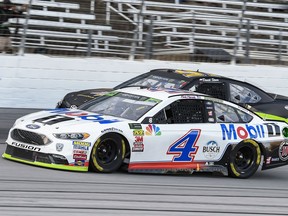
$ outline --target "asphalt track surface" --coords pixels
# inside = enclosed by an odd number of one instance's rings
[[[288,215],[288,166],[256,173],[252,178],[243,180],[208,174],[178,175],[165,175],[131,174],[124,172],[119,172],[111,174],[81,173],[48,169],[18,163],[0,158],[0,215],[11,216],[71,216],[88,215],[147,216],[180,216],[184,215],[213,216],[283,215]],[[31,109],[0,109],[0,153],[4,152],[6,146],[5,141],[8,131],[17,117],[36,111]]]

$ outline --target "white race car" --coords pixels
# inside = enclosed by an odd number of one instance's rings
[[[46,167],[67,170],[80,171],[113,172],[121,168],[125,168],[130,172],[176,173],[211,172],[218,172],[232,177],[247,178],[253,175],[259,168],[268,169],[288,164],[288,124],[280,121],[266,121],[254,113],[236,104],[196,93],[170,89],[146,88],[131,87],[124,89],[116,90],[83,105],[79,110],[67,109],[53,109],[30,114],[18,119],[10,130],[7,141],[7,147],[3,157],[15,161]]]

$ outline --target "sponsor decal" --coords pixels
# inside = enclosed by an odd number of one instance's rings
[[[273,123],[265,123],[263,124],[267,127],[268,133],[268,137],[271,137],[280,136],[281,132],[280,134],[280,128],[277,124]]]
[[[97,115],[89,114],[86,112],[79,110],[74,110],[72,111],[68,109],[53,109],[55,110],[50,110],[51,113],[54,113],[66,115],[66,116],[58,115],[49,116],[41,119],[37,119],[37,121],[42,120],[43,123],[48,124],[54,124],[60,122],[69,120],[73,120],[73,118],[67,116],[70,116],[79,118],[83,120],[91,121],[100,123],[101,124],[108,124],[117,122],[121,122],[120,121],[119,119],[109,119],[109,120],[104,118],[103,115]]]
[[[32,129],[38,129],[41,127],[39,125],[33,124],[30,124],[26,125],[27,128]]]
[[[112,132],[118,132],[122,133],[124,132],[120,129],[112,127],[113,128],[107,128],[101,131],[101,133]]]
[[[130,129],[142,129],[142,127],[140,123],[130,123],[128,124]]]
[[[233,124],[228,124],[228,128],[226,124],[220,124],[222,130],[222,134],[223,140],[235,140],[239,138],[241,139],[252,138],[265,138],[265,134],[264,129],[265,126],[268,132],[268,137],[274,137],[279,136],[281,135],[280,130],[280,126],[275,123],[266,123],[262,125],[250,125],[246,124],[245,126],[236,126]]]
[[[87,154],[87,151],[85,150],[81,150],[75,149],[77,150],[73,150],[73,154]]]
[[[45,117],[37,119],[36,119],[33,121],[41,123],[45,125],[51,125],[62,122],[66,121],[73,120],[73,118],[60,115],[53,115]]]
[[[90,142],[77,141],[73,141],[73,149],[83,150],[87,150],[86,151],[90,149],[88,148],[92,145],[91,144]]]
[[[74,165],[77,166],[84,166],[85,164],[85,160],[75,160]]]
[[[287,161],[288,159],[288,141],[283,141],[280,146],[279,149],[279,156],[280,160],[285,161]]]
[[[138,144],[134,143],[132,148],[132,152],[143,152],[144,150],[144,144],[142,143],[143,144]]]
[[[161,132],[159,127],[153,124],[149,124],[146,128],[146,130],[145,135],[150,136],[152,135],[159,136],[161,135]]]
[[[196,145],[198,140],[200,136],[201,130],[195,129],[193,129],[189,131],[183,136],[177,140],[171,145],[169,147],[167,154],[173,154],[174,156],[172,160],[174,162],[192,162],[194,158],[197,153],[199,147]]]
[[[41,151],[41,148],[40,147],[36,147],[26,144],[14,142],[12,142],[11,145],[16,147],[29,150],[34,151],[39,151],[37,152]]]
[[[91,146],[91,143],[89,142],[77,141],[73,141],[73,145],[87,146]]]
[[[135,142],[133,143],[143,143],[143,139],[144,140],[143,136],[136,136],[135,138]]]
[[[254,138],[265,138],[264,127],[263,125],[258,125],[254,126],[246,124],[244,127],[240,126],[236,126],[233,124],[220,124],[222,131],[222,136],[223,140],[235,140],[239,138],[241,139]]]
[[[63,150],[64,144],[60,143],[57,143],[56,146],[56,150],[59,152]]]
[[[120,122],[120,120],[116,119],[109,119],[111,120],[105,119],[101,116],[103,115],[89,115],[87,116],[81,116],[80,118],[83,120],[91,121],[100,123],[101,124],[108,124],[118,122]]]
[[[199,81],[204,82],[219,82],[220,80],[216,78],[202,78],[200,79],[199,80]]]
[[[175,70],[175,73],[180,74],[184,76],[189,78],[190,77],[199,76],[203,76],[203,73],[195,71],[189,70]]]
[[[133,136],[144,136],[144,130],[140,129],[141,130],[133,130]]]
[[[87,155],[85,154],[73,154],[73,159],[78,160],[85,160],[83,161],[87,160]]]
[[[193,95],[182,95],[181,98],[184,99],[194,99],[201,98],[201,97]]]
[[[212,159],[216,157],[220,151],[220,146],[216,143],[218,142],[213,141],[209,141],[204,147],[203,145],[203,152],[204,156],[208,159]]]
[[[268,166],[271,162],[271,157],[268,157],[266,160],[266,164],[268,164]]]
[[[144,138],[143,136],[137,136],[136,135],[135,140],[133,144],[132,151],[135,152],[143,152],[144,150],[144,146],[143,142]]]

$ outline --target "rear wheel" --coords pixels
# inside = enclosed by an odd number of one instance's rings
[[[228,168],[228,172],[230,177],[241,178],[248,178],[252,176],[257,170],[260,164],[261,160],[261,151],[258,143],[253,140],[245,140],[240,143],[235,146],[235,147],[230,153]]]
[[[91,153],[90,162],[90,166],[94,171],[99,172],[107,173],[115,171],[120,168],[123,162],[125,153],[125,142],[123,138],[119,135],[118,134],[108,133],[99,138],[95,143],[92,149]]]

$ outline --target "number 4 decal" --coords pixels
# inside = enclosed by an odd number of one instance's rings
[[[193,161],[194,157],[198,150],[198,146],[196,146],[196,144],[200,135],[201,131],[202,130],[194,129],[189,130],[186,134],[171,145],[170,146],[167,152],[167,154],[174,154],[173,161],[176,162],[189,162]]]

